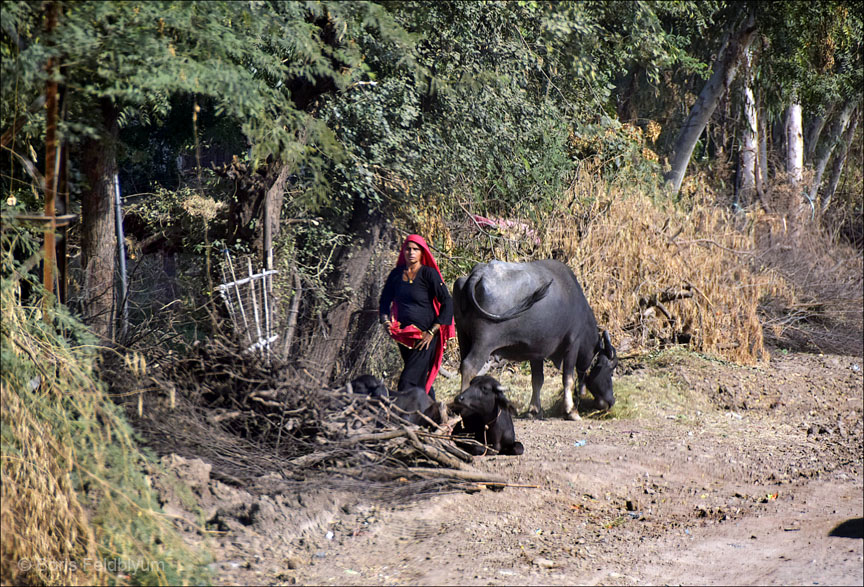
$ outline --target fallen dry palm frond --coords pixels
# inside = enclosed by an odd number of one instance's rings
[[[767,358],[759,313],[760,300],[765,296],[791,296],[791,290],[782,278],[773,272],[753,268],[753,239],[746,231],[736,230],[733,216],[720,207],[704,202],[692,202],[686,210],[660,207],[642,194],[626,194],[603,214],[595,214],[584,229],[583,238],[570,244],[575,265],[601,324],[631,339],[634,347],[647,350],[660,344],[685,340],[695,349],[747,364]]]
[[[305,482],[316,475],[328,476],[328,482],[373,496],[386,494],[391,500],[395,485],[403,498],[460,487],[469,481],[502,485],[502,478],[472,468],[473,457],[454,444],[445,425],[432,431],[408,423],[406,414],[388,402],[353,393],[344,388],[327,388],[315,385],[282,365],[264,363],[238,353],[231,344],[214,341],[191,350],[189,354],[172,362],[152,357],[148,363],[171,365],[148,377],[160,383],[146,396],[139,424],[149,442],[160,454],[174,453],[203,459],[213,466],[213,474],[252,487],[256,480],[278,472],[287,484]],[[122,383],[122,369],[114,379],[117,393],[134,382]],[[176,392],[175,409],[169,407],[168,389]],[[129,401],[129,412],[137,411],[133,401]]]

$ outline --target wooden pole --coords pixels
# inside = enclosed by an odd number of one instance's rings
[[[43,263],[43,283],[46,293],[45,301],[49,304],[54,286],[54,265],[56,258],[56,223],[55,218],[56,212],[55,205],[57,169],[57,152],[58,84],[54,78],[56,61],[52,56],[46,64],[48,79],[46,86],[46,147],[45,170],[45,216],[50,219],[46,226],[44,236]],[[46,18],[46,32],[49,36],[56,27],[58,20],[58,6],[56,2],[50,2],[47,7]]]
[[[60,230],[60,240],[57,246],[57,266],[59,280],[58,289],[58,300],[62,303],[68,302],[68,273],[67,258],[68,252],[67,243],[69,232],[68,222],[62,224]],[[65,144],[60,144],[60,168],[58,182],[58,194],[60,198],[58,202],[61,216],[69,214],[70,208],[68,182],[68,150]],[[65,113],[65,106],[63,112]]]

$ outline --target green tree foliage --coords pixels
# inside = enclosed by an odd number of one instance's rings
[[[795,0],[783,3],[783,10],[764,8],[758,12],[759,24],[768,45],[762,62],[765,76],[773,76],[774,84],[763,78],[764,87],[781,106],[788,100],[793,87],[799,88],[803,105],[812,109],[860,90],[862,86],[862,23],[859,4],[857,11],[853,3],[841,2],[812,3]]]
[[[164,126],[177,102],[171,102],[174,96],[191,96],[212,108],[214,117],[226,117],[241,129],[255,159],[300,157],[313,181],[310,185],[320,196],[324,191],[320,171],[323,159],[338,156],[339,149],[328,127],[305,113],[310,88],[323,85],[340,91],[369,69],[351,36],[367,29],[398,48],[409,41],[382,6],[366,2],[153,2],[125,3],[107,2],[61,3],[63,8],[56,31],[46,38],[38,3],[4,2],[3,31],[14,31],[24,44],[17,47],[11,35],[4,35],[2,122],[5,128],[43,88],[45,59],[53,54],[61,58],[60,80],[68,95],[66,137],[68,141],[96,133],[99,123],[91,117],[94,102],[107,98],[121,110],[121,125]],[[296,140],[301,130],[309,137],[304,145]],[[38,137],[38,114],[30,134]]]
[[[494,210],[512,210],[514,205],[531,205],[555,199],[574,163],[567,139],[573,133],[586,139],[617,132],[611,122],[613,81],[639,62],[654,80],[664,68],[677,64],[692,69],[702,65],[686,55],[683,46],[690,39],[681,32],[667,33],[661,17],[708,19],[711,11],[691,2],[672,7],[662,3],[451,2],[401,2],[388,4],[399,24],[419,37],[416,49],[417,70],[412,74],[394,63],[396,57],[371,36],[360,38],[369,60],[379,66],[380,76],[333,98],[322,113],[350,154],[350,159],[336,166],[338,189],[348,198],[357,194],[377,205],[381,203],[381,169],[394,174],[410,184],[413,192],[422,194],[449,193],[458,190],[475,194]]]
[[[60,56],[59,79],[65,89],[63,135],[77,147],[100,131],[99,101],[112,101],[119,110],[121,173],[136,179],[136,191],[165,194],[145,184],[151,180],[177,190],[176,156],[194,153],[196,144],[218,146],[242,159],[251,152],[250,170],[292,167],[284,206],[299,223],[292,226],[289,249],[310,261],[340,258],[330,248],[352,242],[349,228],[359,212],[383,212],[389,219],[435,196],[470,205],[472,212],[519,215],[548,210],[583,160],[596,161],[607,178],[636,169],[650,182],[692,106],[731,27],[747,3],[737,1],[681,2],[395,1],[371,2],[64,2],[56,32],[44,31],[44,4],[4,1],[2,15],[2,101],[0,115],[4,131],[24,114],[28,121],[15,136],[15,153],[39,159],[45,116],[31,106],[43,92],[48,56]],[[861,85],[861,18],[854,2],[811,3],[789,0],[755,7],[761,44],[754,84],[757,97],[777,115],[785,105],[787,89],[799,85],[810,113],[829,100],[850,95]],[[710,165],[715,154],[733,150],[737,118],[726,102],[708,123],[710,147],[696,150]],[[3,187],[32,193],[18,161],[3,150]],[[211,186],[209,197],[236,202],[235,186]],[[622,124],[616,119],[626,100],[638,103]],[[201,248],[200,233],[183,240],[190,252]],[[87,193],[73,163],[73,193]],[[252,225],[261,215],[250,207],[244,219]],[[306,221],[313,217],[325,219],[318,227]]]

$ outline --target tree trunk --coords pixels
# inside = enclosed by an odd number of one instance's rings
[[[809,193],[810,199],[815,202],[818,194],[818,190],[821,184],[824,173],[831,155],[841,136],[847,127],[854,108],[854,102],[848,99],[842,110],[834,120],[831,126],[829,134],[816,151],[814,175],[811,187]]]
[[[836,102],[833,101],[828,104],[823,112],[815,116],[808,126],[805,133],[805,164],[811,164],[813,159],[819,139],[826,123],[836,106]]]
[[[334,263],[334,272],[328,288],[332,297],[339,300],[322,318],[324,332],[319,332],[304,354],[304,360],[316,383],[328,385],[336,367],[342,372],[350,368],[351,357],[357,354],[357,346],[365,343],[364,335],[377,325],[378,312],[377,301],[384,280],[378,275],[381,271],[369,270],[375,266],[376,253],[383,249],[393,249],[391,239],[387,238],[385,230],[386,223],[380,212],[372,212],[362,200],[356,199],[349,232],[354,236],[353,242],[343,247]],[[370,288],[375,291],[374,302],[370,303],[370,295],[364,295]]]
[[[758,128],[758,154],[757,159],[759,172],[757,182],[757,189],[764,206],[764,195],[766,184],[768,180],[768,127],[765,113],[763,108],[757,116]]]
[[[840,141],[840,150],[836,153],[833,163],[829,182],[825,190],[821,206],[821,211],[823,215],[829,207],[841,177],[846,158],[861,116],[860,108],[854,111]]]
[[[747,52],[756,34],[754,13],[749,7],[745,7],[749,14],[744,21],[730,37],[721,49],[714,64],[713,73],[701,92],[681,130],[674,146],[671,168],[665,178],[674,194],[678,193],[695,146],[700,136],[724,93],[735,77],[743,54]]]
[[[276,179],[269,189],[265,192],[263,208],[263,220],[262,224],[263,230],[263,258],[265,269],[270,271],[273,267],[272,250],[273,240],[277,238],[279,233],[282,207],[284,200],[285,185],[290,172],[290,166],[283,164],[279,169]]]
[[[83,270],[82,313],[84,319],[91,327],[93,332],[104,339],[111,339],[112,327],[113,283],[116,248],[115,220],[113,210],[114,175],[117,169],[116,159],[118,132],[118,112],[109,99],[103,98],[100,102],[103,129],[100,137],[88,140],[84,146],[82,162],[89,189],[82,194],[81,243],[81,265]]]
[[[628,74],[625,88],[617,109],[618,113],[618,119],[623,122],[634,122],[638,120],[638,114],[634,102],[634,98],[638,85],[638,78],[641,72],[641,67],[638,65]]]
[[[752,55],[749,50],[745,55],[746,66],[748,74],[746,83],[743,84],[744,126],[742,133],[742,147],[740,157],[740,168],[741,176],[739,198],[740,202],[746,207],[752,203],[756,190],[756,182],[758,151],[758,131],[757,108],[751,85],[751,77],[750,73],[752,61]]]
[[[786,170],[789,182],[794,186],[797,186],[803,178],[803,137],[801,111],[801,106],[796,95],[794,96],[790,105],[787,110],[785,121],[786,165]]]

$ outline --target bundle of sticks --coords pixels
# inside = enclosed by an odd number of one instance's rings
[[[178,437],[177,420],[185,409],[187,416],[183,424],[185,443],[197,445],[184,452],[198,454],[215,463],[222,457],[235,464],[232,474],[248,479],[262,474],[256,463],[236,458],[245,450],[266,456],[267,469],[271,471],[276,463],[283,475],[298,478],[317,472],[374,481],[436,480],[457,485],[465,483],[497,488],[509,485],[502,476],[477,469],[472,456],[456,444],[450,434],[459,417],[444,419],[438,424],[426,418],[427,426],[421,427],[407,421],[408,414],[388,402],[354,393],[345,388],[331,388],[305,383],[287,368],[276,368],[250,361],[227,348],[212,346],[176,361],[160,378],[166,390],[170,385],[172,397],[179,397],[176,407],[151,420],[151,425],[173,430],[171,436]],[[476,441],[459,438],[462,446]],[[490,448],[485,454],[495,454]]]

